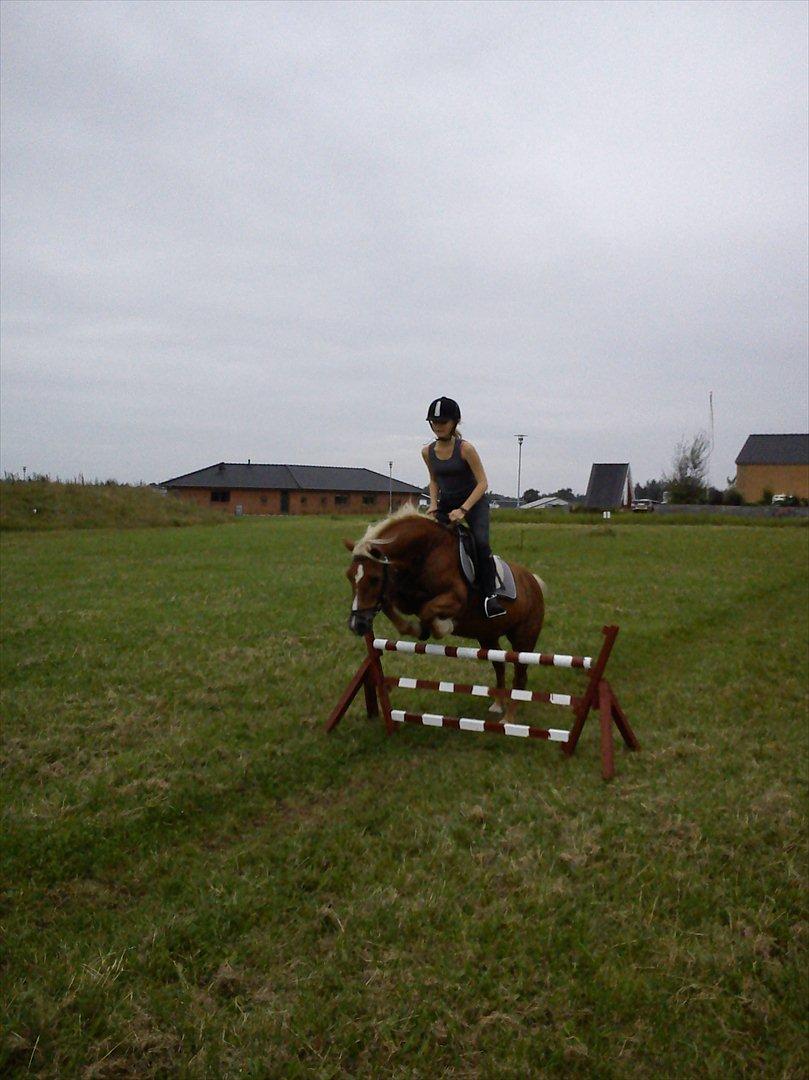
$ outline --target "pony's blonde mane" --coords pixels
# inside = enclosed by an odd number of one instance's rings
[[[363,557],[374,558],[370,551],[370,545],[374,543],[379,544],[391,543],[391,538],[382,538],[382,533],[390,526],[406,519],[416,519],[428,521],[434,520],[423,513],[410,501],[401,506],[398,510],[384,519],[368,526],[365,533],[353,548],[352,553],[355,557]]]

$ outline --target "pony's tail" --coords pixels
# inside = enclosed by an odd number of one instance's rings
[[[539,586],[544,599],[547,599],[548,593],[546,584],[537,574],[532,575],[537,582]]]

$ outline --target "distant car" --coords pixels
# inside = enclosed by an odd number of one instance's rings
[[[772,505],[777,506],[793,506],[798,505],[798,499],[794,496],[783,493],[777,494],[772,497]]]
[[[501,505],[497,502],[491,502],[490,505],[490,509],[499,509]]]
[[[632,504],[632,512],[650,512],[654,510],[654,502],[650,499],[635,499]]]

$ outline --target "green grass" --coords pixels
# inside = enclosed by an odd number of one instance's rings
[[[495,524],[543,524],[602,526],[606,528],[633,526],[647,527],[652,526],[663,527],[687,525],[693,527],[707,526],[746,527],[809,528],[809,520],[802,511],[782,512],[767,510],[767,514],[748,516],[727,514],[707,508],[698,513],[660,511],[648,513],[637,513],[625,510],[613,510],[607,525],[600,511],[590,511],[578,508],[571,511],[555,510],[520,510],[508,508],[492,510],[492,519]]]
[[[607,621],[621,626],[609,674],[643,747],[639,754],[617,753],[615,782],[600,780],[597,724],[588,724],[572,760],[550,744],[410,728],[390,738],[356,706],[328,738],[322,724],[363,653],[345,627],[350,598],[340,537],[360,532],[361,522],[288,518],[240,522],[232,529],[97,530],[2,536],[5,1017],[2,1068],[11,1075],[111,1077],[801,1077],[806,1075],[806,909],[807,532],[803,529],[620,529],[494,524],[494,547],[539,572],[550,588],[543,650],[594,652]],[[385,669],[400,673],[488,678],[486,666],[388,654]],[[398,702],[481,716],[481,701],[399,691]],[[562,690],[578,685],[576,672],[532,671],[528,685]],[[523,713],[560,726],[565,713],[527,705]]]
[[[102,483],[64,482],[38,478],[31,480],[0,480],[0,530],[27,531],[47,531],[69,528],[122,528],[232,523],[234,517],[205,506],[197,506],[166,495],[146,485],[132,486],[112,482]]]

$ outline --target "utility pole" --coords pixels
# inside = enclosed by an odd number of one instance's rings
[[[394,462],[391,459],[389,462],[389,516],[392,512],[392,470]]]
[[[517,487],[517,499],[516,503],[518,509],[521,504],[521,456],[522,446],[524,438],[524,434],[518,434],[514,436],[518,442],[518,464]]]

